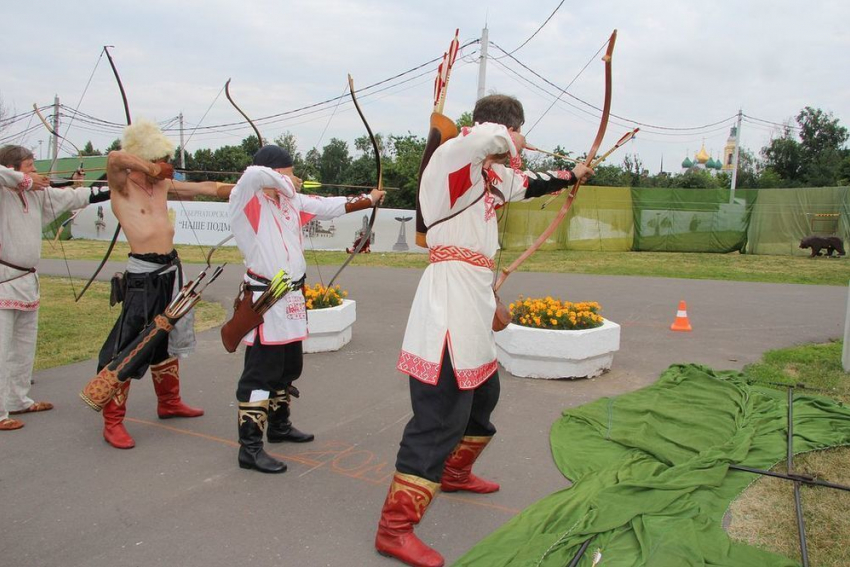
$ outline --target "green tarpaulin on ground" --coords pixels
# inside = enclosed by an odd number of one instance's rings
[[[565,412],[550,433],[555,464],[574,484],[534,504],[478,544],[455,564],[462,566],[518,566],[565,567],[585,540],[593,539],[580,566],[589,567],[594,550],[602,549],[604,567],[646,566],[657,567],[711,566],[716,567],[781,567],[798,565],[792,560],[730,540],[720,524],[728,506],[753,479],[753,474],[727,469],[730,462],[766,470],[786,458],[787,393],[747,384],[746,376],[737,372],[718,372],[699,365],[678,365],[670,367],[653,386],[613,398],[606,398]],[[796,395],[794,406],[794,452],[798,453],[850,443],[850,408],[820,396]]]

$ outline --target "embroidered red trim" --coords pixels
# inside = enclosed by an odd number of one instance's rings
[[[399,357],[397,365],[397,369],[403,373],[407,374],[422,382],[432,385],[436,385],[438,381],[441,367],[441,364],[428,361],[411,353],[402,350]]]
[[[39,309],[40,299],[33,302],[27,302],[16,300],[0,299],[0,309],[12,309],[24,311],[34,311]]]
[[[492,376],[497,371],[498,365],[496,359],[479,367],[474,369],[461,370],[455,369],[455,373],[458,381],[458,387],[462,390],[473,389],[479,386]]]
[[[495,264],[493,260],[481,254],[475,252],[471,250],[455,246],[439,246],[429,248],[429,259],[431,263],[447,261],[462,261],[474,265],[487,268],[493,271]]]
[[[441,365],[424,359],[406,351],[401,351],[397,365],[398,370],[426,384],[436,385],[440,376]],[[473,389],[479,386],[492,376],[499,369],[496,359],[477,368],[462,370],[454,369],[459,388],[463,390]]]

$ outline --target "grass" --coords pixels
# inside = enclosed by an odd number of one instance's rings
[[[800,552],[793,496],[793,484],[785,480],[763,477],[753,483],[730,507],[732,519],[729,530],[730,537],[800,560]],[[749,366],[744,370],[756,383],[782,388],[776,384],[801,384],[817,390],[811,393],[822,394],[850,404],[850,374],[844,373],[841,366],[842,343],[837,341],[825,344],[806,345],[766,352],[761,362]],[[821,487],[802,487],[802,497],[810,565],[824,567],[846,567],[850,562],[850,493]],[[850,446],[797,455],[794,460],[794,471],[804,472],[835,483],[850,485]],[[778,472],[786,472],[785,462],[772,469]]]
[[[538,251],[522,265],[522,271],[664,277],[758,282],[845,286],[850,280],[850,262],[846,259],[811,259],[799,256],[765,256],[734,253],[729,254],[649,252]],[[62,259],[62,249],[69,260],[101,260],[108,243],[101,241],[72,240],[63,242],[63,247],[50,248],[52,243],[44,242],[42,248],[43,257]],[[410,268],[424,268],[428,262],[427,254],[407,253],[372,253],[362,255],[352,262],[359,266]],[[306,255],[310,264],[317,262],[321,265],[340,265],[347,256],[344,252],[319,251],[314,254],[308,251]],[[203,262],[208,247],[201,248],[196,245],[182,245],[177,247],[183,262]],[[241,255],[235,247],[221,247],[213,257],[216,262],[241,263]],[[126,243],[118,243],[112,255],[116,259],[125,259],[129,249]],[[521,251],[503,252],[499,266],[506,267]]]
[[[102,344],[120,313],[119,307],[109,308],[109,284],[95,282],[79,302],[75,304],[68,278],[40,277],[41,300],[35,366],[35,371],[95,358]],[[226,310],[218,304],[202,301],[196,308],[195,329],[199,331],[215,327],[223,322]],[[73,280],[77,294],[85,282],[81,280]]]

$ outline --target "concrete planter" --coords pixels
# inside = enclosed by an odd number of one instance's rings
[[[356,301],[344,299],[341,305],[334,307],[322,309],[312,309],[307,311],[308,329],[308,337],[303,343],[303,352],[308,353],[325,352],[338,350],[350,341],[352,336],[352,328],[356,318]]]
[[[504,330],[495,334],[497,349],[497,358],[507,371],[516,376],[545,379],[595,377],[610,369],[614,353],[619,350],[620,338],[620,326],[606,319],[601,327],[583,330],[559,330],[537,329],[511,324]]]

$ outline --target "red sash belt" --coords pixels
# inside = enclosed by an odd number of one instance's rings
[[[476,266],[483,267],[493,270],[495,266],[494,261],[488,257],[468,249],[455,246],[438,246],[429,248],[429,259],[431,263],[450,261],[462,261]]]

